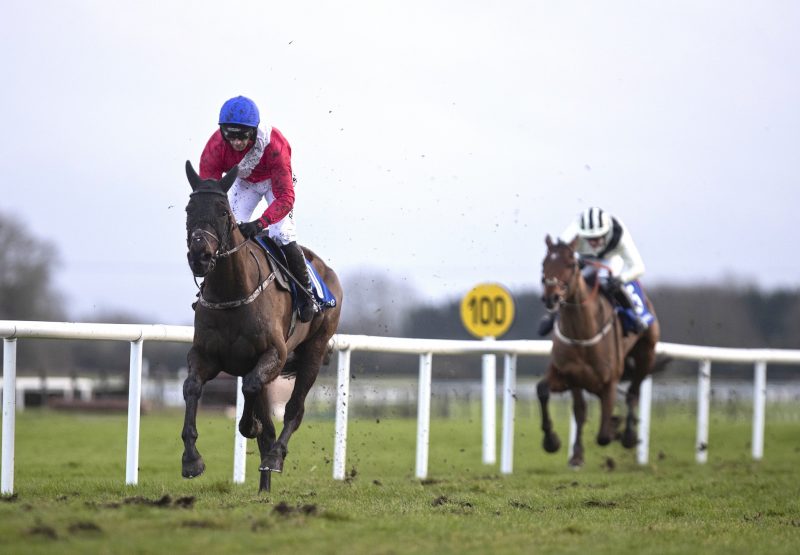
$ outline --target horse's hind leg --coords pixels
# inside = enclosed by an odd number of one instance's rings
[[[306,397],[316,379],[327,349],[327,339],[320,336],[311,343],[303,344],[295,349],[295,363],[297,370],[294,387],[290,398],[285,407],[283,428],[277,440],[273,442],[269,451],[262,459],[260,470],[268,470],[276,472],[282,472],[285,457],[288,453],[288,443],[291,437],[301,424],[305,410],[304,406]]]
[[[616,432],[616,428],[614,423],[613,412],[614,405],[616,398],[616,381],[606,385],[605,389],[601,395],[599,395],[601,406],[601,418],[600,429],[597,436],[597,443],[602,446],[608,445],[614,438]]]
[[[196,442],[198,435],[196,424],[196,413],[204,384],[218,374],[206,360],[192,347],[187,356],[189,372],[183,386],[183,392],[185,403],[185,415],[182,433],[182,438],[184,445],[184,451],[182,457],[182,477],[191,478],[201,475],[206,470],[202,457],[196,447]]]
[[[572,455],[568,463],[570,467],[577,468],[583,466],[584,460],[584,450],[582,442],[582,434],[586,418],[586,403],[583,392],[579,387],[572,390],[573,402],[573,410],[576,426],[576,434],[575,441],[573,445]]]
[[[622,444],[625,448],[634,448],[638,443],[636,408],[638,404],[641,383],[652,371],[655,360],[655,348],[643,338],[634,347],[630,354],[633,364],[630,372],[631,376],[630,384],[626,394],[627,415],[624,429],[621,440]]]

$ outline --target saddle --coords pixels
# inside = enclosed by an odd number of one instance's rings
[[[293,311],[296,311],[299,291],[297,285],[289,272],[286,257],[279,245],[272,239],[267,234],[255,236],[255,242],[264,250],[272,272],[275,273],[278,286],[291,294]],[[311,291],[320,311],[336,306],[336,300],[314,266],[306,259],[306,264],[311,282]]]

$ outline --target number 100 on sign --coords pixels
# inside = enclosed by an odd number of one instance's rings
[[[479,338],[490,337],[499,337],[507,331],[513,322],[514,314],[514,305],[512,297],[505,288],[497,284],[490,283],[476,286],[463,298],[461,305],[461,314],[462,322],[467,330],[474,336]]]

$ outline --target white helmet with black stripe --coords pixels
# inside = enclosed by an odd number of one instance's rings
[[[612,215],[598,207],[590,207],[582,212],[578,222],[578,235],[583,238],[588,239],[592,239],[604,237],[612,230]]]

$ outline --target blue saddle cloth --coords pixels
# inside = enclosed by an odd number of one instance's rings
[[[635,331],[637,318],[640,318],[646,325],[650,326],[656,318],[647,307],[643,290],[638,280],[635,280],[624,285],[630,294],[634,302],[634,309],[624,308],[617,305],[615,308],[622,322],[624,330],[629,333]]]
[[[335,298],[313,265],[306,258],[305,262],[308,270],[311,283],[311,289],[320,310],[335,307],[337,303]],[[286,266],[287,264],[284,253],[276,243],[265,235],[255,236],[256,242],[260,245],[273,257],[279,261],[282,265]],[[288,279],[291,291],[293,309],[297,308],[297,298],[298,294],[297,285],[292,279]]]

